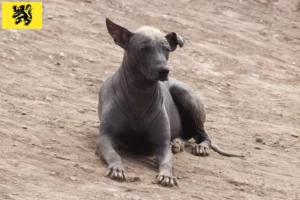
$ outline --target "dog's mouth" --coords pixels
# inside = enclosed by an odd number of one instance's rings
[[[167,73],[166,75],[159,74],[158,79],[160,81],[168,81],[169,78]]]

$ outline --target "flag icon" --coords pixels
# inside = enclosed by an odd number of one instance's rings
[[[42,2],[2,2],[2,28],[5,29],[41,29],[42,27],[42,23],[43,19],[42,14]]]

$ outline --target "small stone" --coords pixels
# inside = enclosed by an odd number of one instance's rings
[[[61,66],[60,62],[57,61],[55,64],[59,66],[60,64]]]
[[[140,177],[134,177],[133,180],[134,182],[138,182],[142,180],[141,179]]]
[[[295,66],[297,64],[294,62],[291,64]]]
[[[57,175],[59,173],[56,172],[52,172],[49,174],[53,175]]]
[[[254,147],[255,149],[259,150],[263,149],[260,147]]]
[[[61,52],[59,54],[60,57],[65,57],[65,53]]]
[[[78,66],[79,64],[80,63],[76,60],[73,60],[71,61],[74,66]]]
[[[25,115],[27,114],[23,112],[23,113],[20,114]]]
[[[262,137],[258,137],[254,140],[258,143],[262,143],[263,142],[263,138]]]
[[[232,85],[228,83],[225,85],[230,86]]]
[[[90,82],[85,85],[89,86],[94,86],[94,84]]]
[[[26,130],[29,129],[27,127],[23,126],[22,128]]]
[[[83,170],[89,173],[93,173],[94,171],[94,169],[85,165],[84,165],[80,168]]]
[[[52,15],[48,15],[48,19],[53,19],[53,16]]]
[[[85,113],[85,109],[78,109],[77,111],[80,113]]]
[[[256,78],[259,78],[260,77],[259,74],[253,73],[250,75]]]
[[[69,178],[73,181],[76,181],[77,179],[77,178],[73,176]]]
[[[279,139],[278,141],[274,142],[274,144],[279,145],[280,143]]]
[[[52,102],[52,98],[48,96],[47,96],[43,99],[50,102]]]
[[[297,138],[299,138],[299,135],[295,133],[291,133],[291,136]]]

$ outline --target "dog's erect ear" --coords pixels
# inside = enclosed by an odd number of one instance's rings
[[[184,45],[184,39],[180,36],[174,32],[170,32],[172,33],[169,33],[165,36],[171,48],[171,52],[172,51],[176,50],[178,44],[180,48],[181,47]]]
[[[106,19],[106,23],[107,29],[109,33],[114,40],[115,43],[121,47],[125,49],[127,49],[129,45],[129,41],[133,33],[132,33],[125,28],[122,27],[114,23],[110,20],[107,17]]]

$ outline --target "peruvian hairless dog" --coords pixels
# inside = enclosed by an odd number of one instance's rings
[[[173,176],[172,169],[172,152],[170,146],[172,141],[177,138],[184,140],[194,138],[197,142],[193,147],[192,153],[198,156],[207,156],[210,148],[225,156],[240,156],[224,152],[216,146],[212,144],[204,128],[204,124],[206,116],[203,104],[199,97],[196,96],[193,90],[183,83],[175,79],[168,77],[169,69],[167,64],[169,53],[184,45],[184,39],[174,32],[166,34],[155,28],[147,26],[143,26],[134,32],[132,32],[106,19],[106,25],[109,33],[115,43],[124,49],[124,56],[121,65],[116,72],[112,75],[104,82],[99,91],[99,105],[98,109],[100,122],[100,134],[97,145],[96,153],[108,164],[108,176],[114,179],[121,180],[125,180],[126,178],[121,158],[115,150],[113,145],[121,143],[133,151],[150,152],[154,152],[159,170],[157,177],[157,182],[162,185],[167,186],[179,185],[177,179]]]

